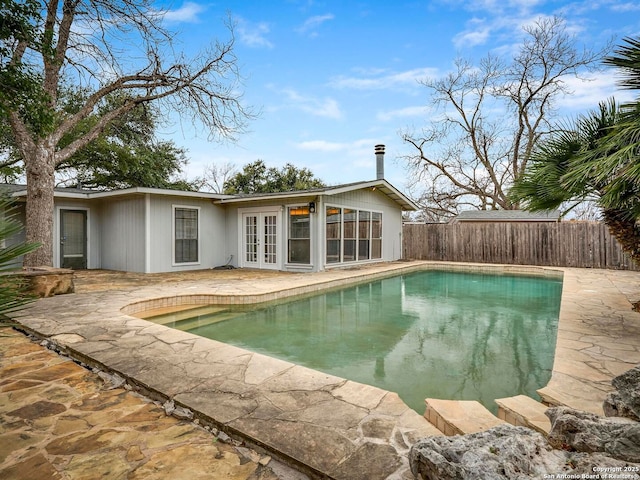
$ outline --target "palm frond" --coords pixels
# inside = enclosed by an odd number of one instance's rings
[[[614,50],[614,55],[609,56],[604,59],[604,64],[618,68],[623,72],[624,78],[619,84],[624,88],[629,89],[640,89],[640,39],[627,37],[622,40],[626,43]]]
[[[16,269],[15,264],[16,260],[21,256],[37,248],[40,245],[34,244],[23,243],[11,244],[0,249],[0,317],[4,314],[15,310],[23,306],[33,298],[25,292],[25,283],[23,279],[18,276],[10,275],[11,271]],[[4,197],[0,197],[0,242],[7,242],[15,235],[21,231],[22,227],[21,223],[15,218],[15,213],[11,199]]]

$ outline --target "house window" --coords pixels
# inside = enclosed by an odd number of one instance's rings
[[[382,213],[378,212],[372,212],[371,244],[371,259],[382,259]]]
[[[342,216],[342,208],[326,206],[326,263],[337,263],[341,262]]]
[[[310,264],[310,215],[308,206],[302,206],[298,207],[288,207],[288,228],[289,232],[288,239],[288,262],[298,264]]]
[[[344,229],[343,252],[343,262],[356,261],[357,221],[357,211],[350,209],[344,209],[344,215],[343,219]]]
[[[199,262],[199,209],[182,207],[174,207],[174,242],[175,246],[174,253],[174,259],[175,263],[195,263]]]
[[[362,210],[326,206],[325,213],[326,257],[326,264],[360,261],[374,259],[378,260],[382,258],[382,213]]]
[[[370,257],[371,212],[367,211],[359,211],[358,218],[358,260],[368,260]]]

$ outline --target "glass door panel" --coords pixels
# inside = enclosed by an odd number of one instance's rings
[[[271,265],[275,265],[277,262],[277,215],[263,215],[264,242],[263,243],[264,248],[263,255],[264,264]]]
[[[87,240],[86,227],[87,212],[84,210],[60,210],[60,248],[61,260],[60,264],[62,268],[83,269],[87,269]]]

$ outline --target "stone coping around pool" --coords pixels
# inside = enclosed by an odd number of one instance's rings
[[[263,449],[316,478],[357,479],[410,479],[407,451],[419,437],[440,434],[428,421],[405,405],[396,394],[326,374],[159,325],[125,314],[122,310],[132,305],[149,307],[148,302],[173,296],[183,298],[223,296],[251,297],[264,302],[270,294],[284,296],[284,291],[320,290],[426,268],[534,275],[564,275],[556,354],[551,381],[540,393],[548,403],[560,402],[590,411],[601,406],[612,377],[640,363],[640,314],[631,311],[630,298],[637,299],[640,273],[615,271],[425,262],[395,262],[345,270],[285,275],[257,281],[208,282],[203,281],[67,295],[39,300],[12,317],[28,332],[54,343],[59,349],[82,362],[122,376],[132,385],[162,401],[169,400],[193,413],[202,422],[210,422],[231,435]]]
[[[183,295],[177,295],[143,300],[126,305],[120,310],[124,313],[135,316],[143,311],[190,305],[236,305],[253,304],[286,300],[290,298],[316,294],[381,279],[426,269],[437,270],[482,273],[497,275],[526,275],[552,277],[562,279],[563,272],[555,269],[530,266],[496,265],[478,264],[451,264],[436,262],[399,262],[386,264],[387,268],[382,271],[375,272],[350,269],[333,270],[333,272],[348,272],[352,274],[347,278],[320,278],[316,281],[302,286],[283,288],[273,291],[251,294],[207,294],[203,293]]]

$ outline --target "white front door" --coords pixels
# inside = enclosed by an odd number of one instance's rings
[[[242,266],[265,269],[278,269],[279,265],[279,258],[278,211],[267,211],[263,212],[242,213]]]

